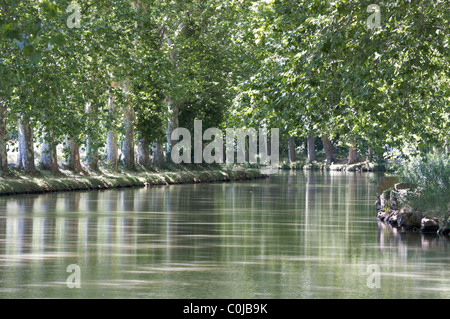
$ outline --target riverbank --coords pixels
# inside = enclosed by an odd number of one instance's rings
[[[99,190],[135,187],[148,187],[160,185],[181,184],[207,182],[223,182],[230,181],[247,180],[268,177],[258,169],[237,167],[232,168],[216,165],[205,166],[201,165],[172,165],[159,170],[149,171],[144,170],[113,172],[104,171],[87,175],[76,175],[69,172],[64,172],[60,175],[53,174],[46,171],[39,170],[33,176],[12,172],[15,173],[8,176],[0,177],[0,196],[23,194],[68,191]]]
[[[425,233],[431,233],[448,236],[450,232],[444,217],[439,217],[411,208],[408,203],[408,194],[411,190],[411,185],[404,183],[396,183],[395,185],[384,190],[378,195],[375,203],[375,207],[377,215],[377,220],[383,222],[393,228],[399,228],[405,231],[409,231]],[[391,181],[395,181],[395,178],[390,177]]]
[[[315,161],[311,163],[307,163],[299,161],[291,163],[287,162],[282,163],[279,169],[304,170],[314,170],[337,171],[360,172],[386,172],[393,171],[392,165],[388,163],[379,163],[371,162],[366,160],[351,164],[347,164],[347,159],[337,160],[334,164],[329,165],[324,162],[319,162]]]

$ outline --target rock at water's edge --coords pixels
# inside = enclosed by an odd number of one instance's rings
[[[390,197],[389,193],[383,192],[380,196],[380,203],[381,209],[384,209],[385,207],[389,207],[389,195]]]
[[[380,210],[377,215],[377,219],[381,221],[386,221],[384,220],[390,216],[390,215],[391,214],[383,210]]]
[[[421,226],[422,214],[419,212],[408,212],[402,211],[398,213],[397,224],[399,227],[403,227],[408,230],[412,230],[416,229],[419,230]]]
[[[437,218],[432,218],[424,217],[423,219],[422,217],[421,223],[420,232],[427,233],[436,233],[439,229],[439,219]]]
[[[381,204],[381,200],[379,195],[378,194],[377,199],[375,203],[375,208],[378,213],[382,208],[383,208]]]
[[[386,222],[393,226],[397,226],[398,225],[397,223],[399,211],[398,210],[394,210],[390,215],[389,217],[385,219],[385,223]]]
[[[381,221],[389,224],[393,227],[400,227],[408,231],[419,231],[422,233],[437,233],[441,235],[450,235],[450,227],[443,227],[439,228],[439,218],[428,218],[418,211],[414,211],[406,203],[409,189],[415,187],[406,183],[398,183],[394,185],[395,191],[390,189],[385,189],[377,198],[375,205],[377,213],[377,219]]]
[[[393,191],[390,192],[390,197],[389,201],[390,205],[390,208],[394,210],[398,209],[398,199],[397,192]]]

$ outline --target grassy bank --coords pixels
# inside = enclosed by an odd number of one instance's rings
[[[160,185],[193,183],[206,182],[216,182],[246,180],[267,177],[260,170],[247,168],[237,167],[232,168],[216,165],[205,166],[199,165],[180,166],[174,165],[157,170],[149,171],[138,169],[135,171],[127,171],[113,172],[104,170],[100,173],[91,173],[88,175],[76,175],[65,171],[60,175],[52,174],[46,171],[39,171],[32,176],[13,171],[7,176],[0,176],[0,196],[5,195],[67,191],[95,190],[134,187],[146,187]]]

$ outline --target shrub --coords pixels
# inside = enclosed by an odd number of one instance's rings
[[[412,207],[419,210],[432,212],[439,216],[444,216],[444,224],[448,224],[448,219],[450,208],[450,156],[443,154],[428,154],[423,156],[417,156],[403,162],[398,169],[398,174],[401,181],[417,186],[414,192],[411,192],[407,199]]]

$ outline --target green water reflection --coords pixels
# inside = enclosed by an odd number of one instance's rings
[[[284,172],[265,180],[236,183],[177,185],[147,189],[133,189],[18,196],[0,198],[0,298],[450,298],[450,241],[436,236],[396,232],[376,222],[374,208],[377,176],[370,173]],[[75,263],[81,268],[81,289],[68,289],[66,267]],[[381,272],[380,289],[367,287],[368,265],[379,265]]]

